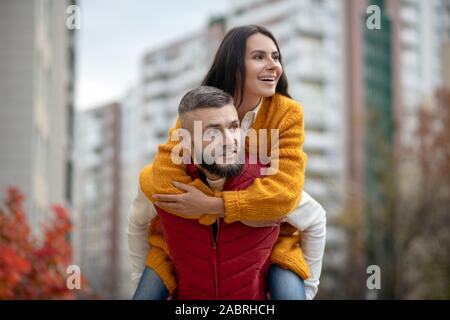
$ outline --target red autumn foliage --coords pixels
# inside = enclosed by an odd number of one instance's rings
[[[75,298],[74,292],[68,289],[66,283],[66,269],[72,258],[72,251],[68,240],[68,236],[71,229],[68,213],[62,206],[52,206],[54,216],[50,224],[44,227],[43,239],[39,241],[32,234],[22,205],[24,200],[23,194],[17,188],[9,188],[4,204],[5,208],[0,208],[0,299],[71,299]]]

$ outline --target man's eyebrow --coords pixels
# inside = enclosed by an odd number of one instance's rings
[[[214,128],[221,129],[222,127],[222,125],[218,124],[210,124],[205,127],[206,128]],[[231,122],[230,125],[239,125],[239,121],[237,120],[235,120]]]
[[[210,124],[205,127],[206,128],[214,128],[221,129],[222,127],[222,125],[218,124]]]

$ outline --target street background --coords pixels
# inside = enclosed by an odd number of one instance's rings
[[[234,26],[253,24],[265,25],[278,39],[291,94],[304,108],[306,132],[304,150],[308,154],[305,188],[327,211],[327,241],[318,299],[450,299],[450,17],[450,0],[192,0],[144,1],[0,0],[0,193],[3,200],[0,205],[0,299],[85,299],[129,299],[133,292],[127,248],[126,228],[131,202],[137,190],[140,169],[152,161],[158,145],[167,139],[169,128],[174,125],[179,101],[186,91],[199,85],[209,68],[216,50],[225,33]],[[68,265],[78,265],[82,274],[81,289],[69,290],[66,285]],[[381,273],[381,289],[367,288],[368,266],[378,266]]]

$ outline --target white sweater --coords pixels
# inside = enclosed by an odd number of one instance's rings
[[[286,222],[297,228],[301,233],[301,246],[305,260],[309,267],[311,272],[311,277],[305,283],[306,296],[308,300],[313,299],[317,293],[322,266],[322,260],[325,246],[326,236],[326,213],[322,206],[309,195],[305,192],[302,192],[302,198],[300,204],[292,213],[287,216]],[[130,213],[128,219],[128,226],[127,231],[129,251],[132,267],[131,277],[134,285],[137,286],[146,264],[146,258],[150,248],[148,241],[148,228],[150,221],[158,215],[152,202],[146,197],[139,187],[137,194],[132,204]],[[214,189],[221,189],[216,182],[208,180],[210,185]],[[223,182],[218,184],[223,186]]]

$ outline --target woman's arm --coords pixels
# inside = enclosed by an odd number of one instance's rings
[[[296,208],[301,198],[301,194],[304,184],[304,179],[307,157],[303,150],[304,134],[303,109],[299,106],[289,108],[288,112],[284,115],[279,127],[279,145],[278,150],[279,157],[277,174],[266,176],[255,180],[252,185],[245,190],[237,191],[224,191],[223,195],[225,210],[225,221],[229,223],[240,220],[263,221],[278,220],[288,215],[292,210]]]
[[[307,298],[309,300],[313,299],[317,292],[322,268],[322,263],[326,240],[326,213],[322,206],[306,192],[303,192],[301,203],[297,209],[287,217],[287,223],[288,223],[298,229],[301,233],[301,237],[300,246],[305,260],[310,270],[311,276],[307,279],[305,279],[305,286]]]
[[[156,210],[150,201],[145,196],[139,188],[137,194],[132,203],[131,210],[128,217],[127,237],[128,239],[128,251],[131,263],[131,280],[136,287],[140,279],[145,268],[146,258],[150,248],[148,241],[148,231],[150,222],[157,216]]]
[[[139,188],[136,196],[133,201],[128,219],[127,235],[128,237],[128,249],[130,257],[132,270],[131,271],[131,278],[134,286],[137,287],[146,266],[151,266],[162,280],[168,290],[170,295],[173,295],[176,287],[175,271],[169,255],[155,207],[147,198]]]

